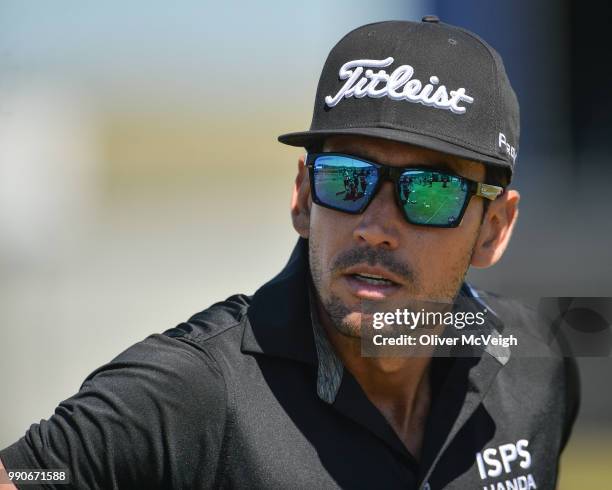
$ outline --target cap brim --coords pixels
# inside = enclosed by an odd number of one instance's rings
[[[501,158],[472,150],[453,143],[430,136],[389,128],[345,128],[347,129],[323,130],[315,130],[287,133],[279,136],[278,141],[287,145],[307,148],[322,142],[327,137],[339,135],[350,135],[374,137],[397,142],[410,144],[464,158],[506,168],[511,173],[512,169],[509,163]]]

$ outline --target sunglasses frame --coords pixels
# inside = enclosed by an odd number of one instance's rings
[[[460,226],[464,214],[470,201],[473,196],[481,197],[493,201],[505,191],[502,187],[474,181],[453,172],[424,166],[416,166],[398,167],[386,165],[364,159],[360,157],[345,153],[324,152],[320,153],[307,153],[306,165],[309,170],[310,183],[313,202],[323,207],[350,214],[363,214],[379,191],[384,181],[389,181],[393,183],[395,200],[406,221],[414,225],[419,226],[442,228],[454,228]],[[408,217],[400,198],[400,178],[405,171],[416,171],[434,172],[458,178],[467,183],[467,192],[462,206],[456,220],[447,224],[435,224],[415,222]],[[319,199],[315,184],[314,166],[317,158],[323,156],[336,156],[347,157],[373,166],[377,171],[377,181],[370,198],[360,209],[353,211],[343,209],[323,202]]]

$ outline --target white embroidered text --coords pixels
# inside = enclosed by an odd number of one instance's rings
[[[498,138],[498,144],[499,148],[503,149],[512,159],[514,163],[516,157],[516,150],[514,146],[510,145],[507,141],[506,136],[502,133],[500,131]]]
[[[412,78],[414,74],[414,68],[410,65],[400,65],[388,75],[385,70],[379,70],[375,72],[372,68],[383,68],[392,64],[394,60],[391,56],[382,60],[363,59],[350,61],[342,65],[339,71],[339,79],[347,81],[335,96],[325,96],[325,102],[329,107],[333,107],[339,103],[341,99],[353,97],[357,98],[368,97],[375,98],[388,97],[394,100],[405,100],[441,109],[449,110],[456,114],[462,114],[466,112],[466,107],[459,105],[460,102],[473,103],[474,98],[466,94],[466,88],[459,88],[448,92],[445,85],[437,85],[441,82],[437,76],[430,76],[429,83],[423,84],[418,78]]]

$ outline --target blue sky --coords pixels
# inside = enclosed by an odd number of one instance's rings
[[[311,0],[307,2],[264,1],[260,2],[125,2],[121,1],[91,2],[68,1],[44,2],[4,0],[0,5],[0,72],[4,81],[0,81],[0,86],[12,80],[17,84],[26,79],[61,81],[83,86],[98,98],[148,98],[158,92],[188,98],[199,93],[222,93],[226,95],[249,88],[270,97],[291,85],[301,90],[314,88],[323,62],[329,49],[348,30],[365,23],[391,18],[418,19],[425,13],[426,0],[404,2],[397,0],[383,2],[341,0],[337,1]]]

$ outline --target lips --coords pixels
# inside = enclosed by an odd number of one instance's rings
[[[350,292],[361,299],[372,300],[380,300],[385,299],[396,293],[402,286],[401,280],[395,275],[389,271],[383,268],[363,265],[351,267],[344,272],[343,278]]]

